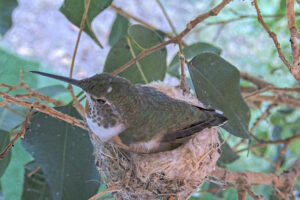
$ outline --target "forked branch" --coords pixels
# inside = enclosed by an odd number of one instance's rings
[[[215,16],[228,4],[233,0],[223,0],[221,3],[209,11],[205,13],[200,15],[193,20],[188,23],[185,29],[181,32],[175,37],[163,43],[159,44],[147,49],[142,50],[134,59],[132,59],[128,62],[113,72],[111,73],[115,75],[116,75],[120,73],[129,67],[133,64],[134,64],[139,60],[148,55],[170,44],[180,42],[192,29],[196,27],[196,25],[200,23],[206,19],[211,16]]]

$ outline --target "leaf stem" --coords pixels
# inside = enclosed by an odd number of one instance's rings
[[[139,62],[136,62],[137,67],[143,79],[146,84],[149,83],[145,75],[142,70],[142,68]],[[129,37],[127,35],[126,39],[129,46],[130,51],[132,56],[134,57],[132,58],[136,58],[136,56],[134,52],[132,43],[131,42]]]

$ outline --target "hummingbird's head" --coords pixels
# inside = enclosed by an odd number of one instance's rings
[[[125,98],[129,97],[135,94],[136,94],[136,89],[134,85],[124,78],[107,73],[100,73],[102,74],[97,74],[89,78],[84,79],[80,81],[80,86],[86,93],[88,97],[88,94],[91,98],[91,100],[101,101],[101,100],[110,102],[111,103],[117,103]]]
[[[108,101],[109,103],[117,105],[118,104],[126,99],[133,97],[134,98],[137,93],[136,87],[124,78],[107,73],[97,74],[91,77],[80,80],[72,79],[67,77],[41,72],[35,71],[31,71],[34,73],[66,82],[79,87],[85,91],[89,103],[104,102]]]

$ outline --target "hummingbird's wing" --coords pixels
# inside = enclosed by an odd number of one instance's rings
[[[170,97],[163,93],[156,90],[155,88],[143,86],[137,86],[138,90],[139,90],[142,103],[135,117],[131,117],[130,126],[118,136],[129,145],[138,142],[148,142],[154,139],[163,143],[171,143],[178,139],[190,136],[206,128],[220,125],[226,121],[226,117],[213,111],[215,110],[209,109],[201,108]]]
[[[205,112],[211,112],[211,117],[206,119],[205,121],[200,121],[197,123],[183,129],[172,131],[174,132],[169,132],[164,135],[161,140],[161,142],[173,142],[179,139],[191,136],[192,135],[201,131],[206,128],[210,128],[214,126],[220,126],[224,124],[227,120],[227,118],[211,109],[206,109],[199,107],[197,107],[201,110],[205,110]]]

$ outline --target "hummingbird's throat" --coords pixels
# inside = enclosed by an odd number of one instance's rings
[[[108,140],[112,137],[117,135],[122,132],[125,128],[123,124],[120,119],[120,116],[116,110],[113,105],[112,105],[108,102],[101,99],[97,99],[90,96],[91,95],[86,95],[87,97],[86,110],[86,120],[89,127],[98,137],[104,140]]]

